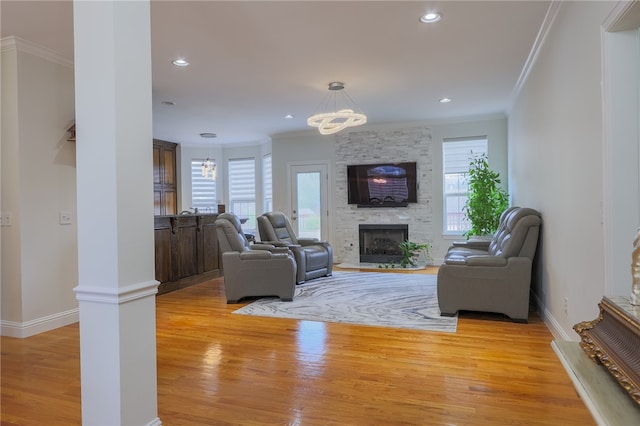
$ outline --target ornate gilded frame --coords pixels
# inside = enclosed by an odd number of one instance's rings
[[[627,298],[620,297],[604,298],[598,305],[600,310],[599,315],[595,320],[578,323],[573,328],[581,337],[580,345],[589,357],[597,363],[605,366],[612,375],[638,405],[640,405],[640,325],[639,308],[631,306]]]

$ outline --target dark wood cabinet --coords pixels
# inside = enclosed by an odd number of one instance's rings
[[[156,216],[154,221],[155,247],[155,270],[156,280],[161,281],[157,292],[161,294],[200,282],[204,275],[214,277],[219,275],[220,263],[218,243],[214,225],[217,214],[207,214],[205,215],[178,215]]]
[[[154,201],[154,215],[172,215],[177,213],[177,185],[176,160],[177,144],[175,143],[154,139],[153,144]]]

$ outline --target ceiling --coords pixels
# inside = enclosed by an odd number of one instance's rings
[[[498,114],[506,111],[551,2],[541,1],[370,1],[180,1],[152,0],[151,7],[154,137],[187,145],[261,143],[282,132],[314,131],[306,123],[307,117],[315,112],[328,93],[328,84],[333,81],[344,82],[346,91],[373,124],[423,121],[432,122]],[[69,59],[73,59],[73,22],[71,1],[3,1],[0,6],[2,36],[15,35],[51,49]],[[418,17],[432,10],[442,13],[442,19],[434,24],[421,24]],[[189,67],[176,67],[170,62],[179,56],[191,62]],[[217,139],[203,139],[198,135],[203,132],[217,133]],[[452,102],[443,105],[438,99],[450,97]],[[173,106],[164,105],[162,101],[175,102]]]

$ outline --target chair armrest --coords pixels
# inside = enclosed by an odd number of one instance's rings
[[[466,258],[466,265],[471,266],[479,266],[498,267],[502,267],[507,265],[507,259],[503,257],[499,256],[485,255],[471,255]]]
[[[271,253],[276,254],[290,254],[291,252],[289,248],[290,247],[274,247],[273,249],[269,250]]]
[[[266,259],[270,259],[272,256],[271,252],[266,250],[247,250],[239,253],[239,260],[249,260]]]
[[[250,250],[267,250],[267,251],[271,250],[275,248],[275,245],[266,243],[265,242],[261,242],[259,243],[255,243],[250,246]]]
[[[329,245],[328,241],[318,240],[320,239],[314,238],[298,238],[298,242],[301,246],[305,246],[320,245],[326,247],[330,246]]]
[[[260,241],[253,244],[264,244],[273,246],[278,247],[287,247],[289,246],[287,243],[278,241]]]
[[[238,258],[243,261],[261,260],[270,259],[281,259],[292,258],[291,252],[287,249],[276,248],[274,252],[267,250],[248,250],[238,253]]]
[[[253,244],[249,250],[266,251],[276,254],[278,253],[289,254],[290,252],[290,247],[286,246],[276,246],[269,244],[260,243],[256,244]]]
[[[453,242],[452,246],[455,247],[463,247],[477,249],[481,249],[488,250],[491,241],[489,240],[468,240],[466,241],[459,241]]]
[[[458,256],[453,255],[445,259],[445,264],[449,265],[472,266],[502,267],[506,266],[508,262],[506,258],[500,256],[486,255],[480,255]]]
[[[320,241],[316,238],[298,238],[298,243],[303,246],[308,245],[318,244]]]

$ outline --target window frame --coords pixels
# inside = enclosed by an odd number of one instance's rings
[[[461,236],[470,228],[470,224],[464,217],[464,213],[463,209],[465,202],[460,202],[465,199],[468,194],[468,186],[460,180],[465,180],[468,173],[468,168],[471,158],[484,154],[488,154],[488,148],[489,142],[487,136],[475,136],[473,137],[451,138],[443,138],[442,149],[442,200],[443,204],[442,217],[443,222],[442,229],[443,236]],[[448,178],[452,175],[457,176],[457,190],[453,191],[448,191]],[[455,211],[449,208],[449,197],[456,197],[458,206]],[[459,226],[450,226],[452,221],[448,220],[454,215],[461,219],[455,221]],[[463,153],[467,153],[466,168],[464,161],[460,157]],[[447,152],[447,147],[454,150]],[[453,144],[460,144],[454,148]]]

